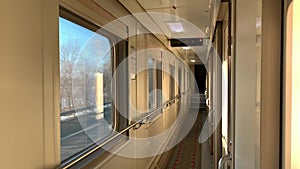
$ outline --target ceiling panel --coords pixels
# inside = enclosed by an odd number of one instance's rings
[[[209,5],[209,0],[150,0],[136,0],[146,9],[163,8],[171,7],[176,6],[178,9],[178,7],[187,6],[200,6],[204,5],[208,7]]]
[[[155,22],[160,23],[159,25],[163,31],[168,37],[172,36],[184,38],[182,37],[199,37],[199,30],[195,35],[195,31],[191,23],[195,26],[202,31],[201,37],[207,37],[210,35],[205,30],[210,26],[209,15],[209,0],[151,0],[153,1],[145,0],[137,0],[144,9],[148,12],[155,12],[159,13],[170,14],[170,16],[165,15],[160,18],[153,14],[153,18]],[[177,18],[182,18],[186,20],[184,22],[185,30],[183,33],[174,33],[168,28],[168,24],[166,27],[166,22],[179,21],[183,21]],[[175,5],[176,9],[173,8],[173,5]],[[177,17],[172,17],[171,15],[175,16]]]
[[[153,10],[150,12],[151,11],[147,11],[149,15],[153,20],[160,28],[165,35],[170,39],[171,38],[186,38],[205,37],[209,36],[205,33],[205,28],[206,24],[201,25],[196,25],[192,24],[192,22],[183,18],[176,17],[173,15],[168,15],[168,13],[167,12],[162,12],[166,15],[161,15],[162,11],[163,10]],[[169,25],[167,24],[171,22],[178,22],[182,23],[184,28],[184,32],[172,32]],[[199,21],[199,17],[198,20],[195,17],[195,21]],[[146,23],[145,27],[148,27]]]
[[[209,17],[211,12],[212,8],[209,7],[210,0],[146,0],[132,0],[132,2],[135,2],[148,13],[149,19],[157,25],[162,33],[168,37],[166,38],[200,38],[198,37],[208,38],[210,32],[206,29],[211,27],[212,21]],[[192,47],[192,49],[186,50],[179,48],[176,49],[187,63],[191,63],[190,60],[196,60],[195,64],[206,63],[206,58],[208,46],[206,45],[202,46]],[[184,32],[176,32],[172,31],[168,22],[179,22],[183,24],[184,28]],[[152,27],[147,22],[143,22],[144,19],[142,19],[143,24],[151,33]],[[133,6],[128,6],[126,7],[130,8]],[[162,15],[162,13],[166,15]]]
[[[177,8],[176,10],[167,8],[153,9],[149,9],[145,11],[149,12],[153,12],[164,13],[177,16],[181,18],[185,19],[195,25],[202,30],[204,33],[206,29],[206,26],[209,26],[209,19],[207,11],[206,13],[207,7],[205,6],[191,6],[189,7],[185,7]],[[163,20],[165,20],[169,19],[169,21],[174,21],[174,18],[167,18]]]

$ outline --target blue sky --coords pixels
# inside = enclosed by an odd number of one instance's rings
[[[60,47],[69,43],[70,42],[76,42],[79,46],[84,54],[85,57],[89,57],[92,60],[96,61],[96,60],[101,63],[105,63],[106,61],[105,60],[109,59],[110,61],[110,43],[107,38],[92,31],[88,29],[60,17],[59,20],[59,25]]]
[[[60,42],[60,46],[65,44],[68,43],[69,40],[77,40],[77,41],[81,47],[85,44],[88,39],[94,35],[94,32],[91,31],[78,25],[71,22],[65,19],[60,17],[59,20],[59,28]]]

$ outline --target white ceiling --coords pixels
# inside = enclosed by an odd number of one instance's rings
[[[209,16],[209,6],[210,0],[150,0],[137,0],[138,3],[144,8],[146,12],[155,12],[173,15],[184,20],[185,32],[178,34],[180,35],[175,35],[183,38],[188,37],[196,37],[200,35],[194,33],[194,28],[190,28],[192,23],[194,25],[203,32],[202,37],[208,37],[208,34],[206,32],[206,28],[210,25]],[[164,22],[175,21],[174,18],[164,18],[162,21],[157,18],[153,18],[157,23]],[[171,33],[169,29],[167,33],[165,30],[165,24],[158,24],[168,37]],[[173,33],[172,37],[175,34]],[[172,8],[175,7],[176,9]]]
[[[159,32],[164,35],[169,39],[174,38],[209,38],[210,34],[209,29],[207,33],[207,28],[211,28],[212,24],[212,20],[211,18],[214,11],[214,7],[215,1],[221,1],[219,0],[118,0],[129,11],[151,32],[155,34]],[[196,46],[198,47],[193,47],[187,51],[183,49],[179,48],[172,48],[180,53],[182,58],[188,63],[193,59],[197,60],[196,63],[197,64],[205,63],[206,61],[201,62],[199,57],[206,58],[208,46]],[[183,23],[184,28],[184,32],[177,33],[172,31],[167,23],[175,21]],[[144,12],[147,12],[149,16],[145,15],[139,15]],[[97,1],[102,1],[100,0],[94,0]]]
[[[209,9],[210,0],[137,0],[138,3],[143,7],[146,12],[150,13],[154,12],[161,13],[169,15],[162,15],[165,17],[158,17],[158,15],[149,14],[168,38],[193,38],[197,37],[197,38],[201,37],[206,38],[209,36],[209,32],[206,32],[207,27],[210,27],[211,25],[209,17],[210,7]],[[207,53],[207,46],[193,47],[192,50],[186,50],[179,48],[177,49],[185,59],[188,62],[195,59],[197,64],[205,62],[205,57]],[[172,21],[181,21],[184,25],[185,31],[181,33],[175,33],[171,31],[166,23]],[[204,58],[201,60],[198,58]],[[174,15],[177,17],[172,17]],[[171,15],[168,17],[166,16]]]

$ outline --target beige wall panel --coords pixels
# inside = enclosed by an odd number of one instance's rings
[[[261,136],[260,149],[260,169],[270,168],[275,169],[279,169],[279,161],[280,159],[279,155],[280,147],[279,149],[280,133],[280,75],[281,44],[281,1],[267,0],[262,0],[262,47],[261,46],[262,53],[261,66],[262,64],[261,95],[261,127],[260,131]]]
[[[158,135],[163,132],[165,131],[164,128],[164,126],[162,126],[163,122],[163,116],[160,116],[158,119],[153,122],[149,124],[148,129],[148,137],[152,137]]]
[[[255,140],[256,132],[255,134],[256,116],[256,109],[255,105],[256,101],[256,13],[252,11],[256,11],[256,1],[241,0],[236,2],[236,58],[235,62],[236,68],[235,70],[236,74],[236,80],[235,87],[236,85],[235,104],[235,165],[235,169],[255,169]]]
[[[101,166],[97,167],[97,169],[116,169],[120,168],[121,165],[123,169],[139,169],[137,168],[136,167],[136,159],[131,158],[127,158],[119,156],[114,156],[112,159],[103,166],[99,165]]]
[[[54,166],[55,157],[45,156],[44,151],[54,154],[53,145],[53,140],[44,143],[44,123],[43,82],[43,54],[43,49],[58,49],[49,41],[48,46],[43,46],[44,17],[43,8],[49,5],[49,22],[54,23],[52,28],[55,29],[57,25],[52,18],[56,16],[55,12],[58,7],[56,1],[48,4],[42,0],[30,0],[25,3],[15,0],[3,2],[0,7],[0,18],[1,22],[0,41],[0,75],[1,79],[0,88],[0,100],[1,104],[0,109],[1,114],[0,125],[2,135],[0,143],[1,147],[0,160],[1,158],[1,168],[12,169],[18,168],[27,169],[33,169],[48,168],[45,165],[45,157],[52,159],[46,162]],[[58,36],[55,32],[51,31],[48,36]],[[50,38],[51,41],[55,41],[57,38]],[[53,43],[57,44],[57,41]]]
[[[169,108],[169,113],[167,115],[167,119],[166,124],[167,122],[166,129],[170,128],[170,127],[174,122],[176,119],[176,104],[172,104]]]
[[[58,0],[53,0],[49,1],[45,0],[43,2],[43,60],[44,90],[43,99],[44,105],[44,139],[45,169],[51,169],[57,167],[60,163],[60,101],[60,94],[59,81],[60,77],[59,66],[59,49],[58,36],[59,32],[58,27],[59,4]]]

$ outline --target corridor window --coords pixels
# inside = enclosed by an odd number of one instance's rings
[[[61,146],[61,157],[62,161],[82,151],[100,141],[111,133],[113,129],[112,117],[113,111],[111,92],[112,64],[112,57],[111,44],[109,40],[106,36],[98,34],[78,24],[72,22],[63,18],[59,18],[60,61],[60,98]]]
[[[148,59],[148,84],[149,92],[148,90],[149,95],[148,100],[149,98],[149,110],[153,110],[157,108],[162,105],[162,65],[161,61],[156,60],[150,57]]]
[[[156,64],[157,65],[156,69],[157,85],[157,93],[156,97],[157,105],[158,107],[162,105],[163,99],[162,84],[162,63],[161,61],[157,61]]]
[[[148,60],[148,90],[149,88],[148,92],[149,106],[149,110],[152,110],[156,108],[156,95],[155,97],[156,93],[155,92],[156,86],[155,67],[155,60],[153,58],[149,57]]]
[[[175,74],[175,66],[171,65],[170,66],[170,74],[169,78],[170,76],[169,90],[170,90],[169,93],[169,98],[170,100],[175,98],[175,78],[174,80]]]
[[[178,85],[177,83],[178,87],[178,94],[181,95],[181,90],[184,90],[180,88],[183,86],[182,85],[182,71],[180,67],[178,69]]]

